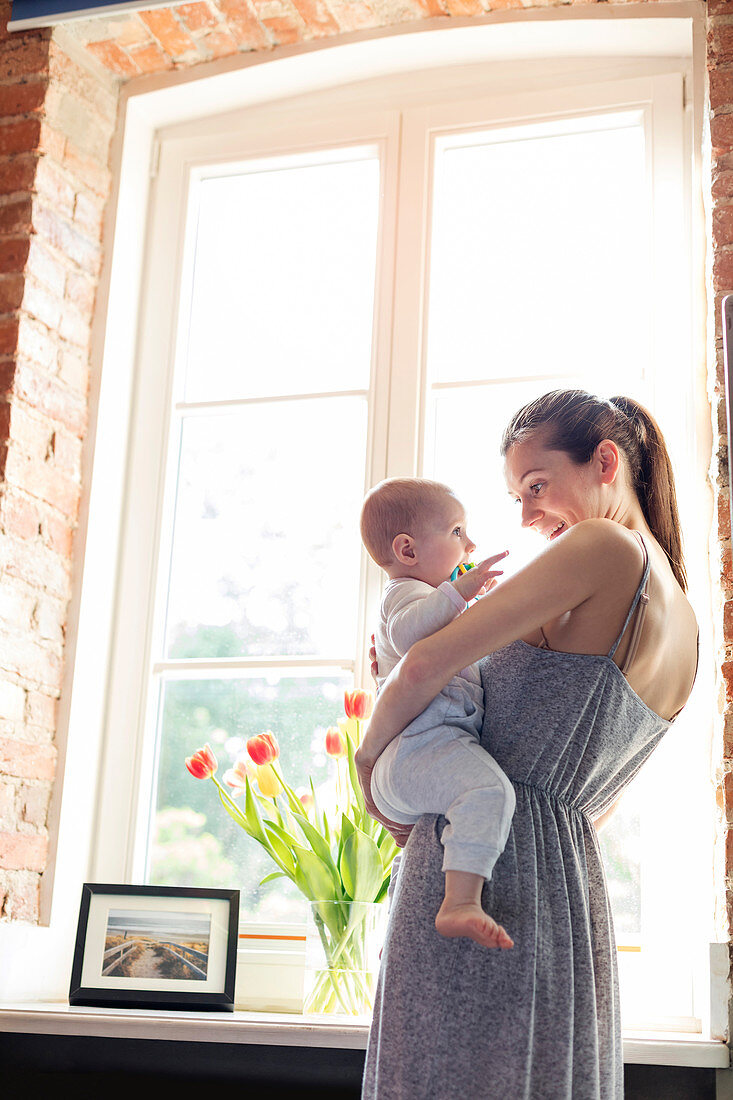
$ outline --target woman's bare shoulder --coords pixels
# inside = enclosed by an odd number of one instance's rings
[[[571,527],[547,548],[557,555],[557,564],[559,568],[581,567],[611,583],[621,583],[638,577],[640,568],[643,568],[644,554],[640,543],[634,532],[614,520],[595,518],[581,521]]]

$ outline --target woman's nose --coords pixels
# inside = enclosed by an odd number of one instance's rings
[[[522,519],[521,523],[522,527],[530,527],[536,520],[540,513],[540,508],[539,510],[531,499],[522,505]]]

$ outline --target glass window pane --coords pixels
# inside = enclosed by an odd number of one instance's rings
[[[228,399],[252,396],[367,388],[370,374],[380,177],[379,158],[370,158],[258,170],[256,164],[240,174],[207,179],[200,182],[198,209],[194,211],[195,254],[187,338],[185,400],[192,401]]]
[[[363,493],[367,411],[366,398],[352,397],[253,405],[225,415],[185,417],[182,429],[169,596],[166,653],[169,658],[313,654],[348,655],[354,652],[360,555],[358,519]]]
[[[208,741],[218,758],[218,779],[244,750],[247,738],[272,729],[281,748],[280,764],[285,778],[296,791],[307,787],[310,776],[317,788],[335,786],[335,762],[326,756],[324,747],[325,729],[343,717],[343,691],[353,686],[352,676],[338,673],[280,676],[276,674],[247,678],[168,680],[162,684],[157,749],[157,777],[147,861],[147,881],[151,884],[205,886],[240,889],[242,919],[294,921],[305,920],[305,907],[300,894],[287,880],[279,879],[260,888],[259,881],[277,868],[262,849],[226,814],[213,782],[194,779],[185,768],[184,759]]]
[[[593,120],[586,120],[584,133],[552,133],[548,126],[526,126],[526,136],[497,130],[468,138],[460,148],[455,138],[438,140],[436,148],[430,287],[428,358],[430,378],[442,381],[549,374],[582,373],[597,378],[642,375],[650,362],[651,336],[648,304],[650,231],[644,136],[641,124],[592,130]]]

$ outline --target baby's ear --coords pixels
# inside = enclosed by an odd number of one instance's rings
[[[392,550],[397,561],[402,564],[415,565],[417,561],[417,556],[414,538],[407,533],[400,533],[392,540]]]

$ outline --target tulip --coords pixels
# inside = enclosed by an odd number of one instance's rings
[[[256,770],[257,782],[261,792],[266,797],[276,798],[280,793],[282,789],[282,785],[274,769],[271,764],[256,765]]]
[[[310,812],[314,807],[315,802],[312,793],[305,791],[296,792],[303,807],[306,813]]]
[[[203,779],[210,778],[216,772],[218,765],[217,760],[208,742],[204,747],[198,750],[185,760],[186,767],[193,776],[198,779]]]
[[[329,727],[326,732],[325,739],[325,745],[326,753],[331,756],[337,758],[344,757],[347,753],[347,747],[345,738],[341,731],[338,727]]]
[[[360,689],[351,692],[345,691],[344,696],[344,707],[347,717],[362,720],[368,719],[372,712],[374,700],[372,694]]]
[[[278,758],[280,752],[278,743],[272,731],[268,731],[248,739],[246,745],[247,751],[255,764],[261,766],[268,765]]]
[[[247,775],[252,779],[256,778],[256,774],[254,768],[247,758],[240,757],[235,763],[231,769],[224,773],[223,779],[225,783],[233,789],[233,797],[240,795],[246,788]]]

